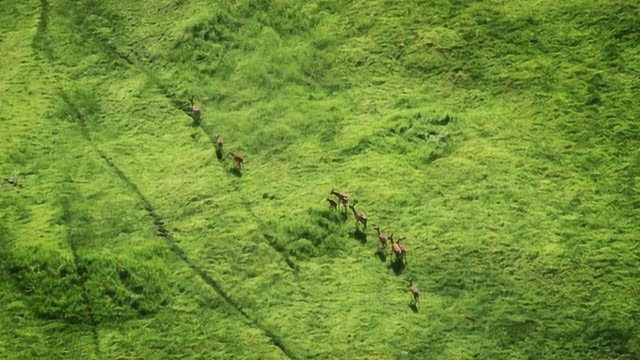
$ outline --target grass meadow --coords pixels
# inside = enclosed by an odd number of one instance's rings
[[[187,0],[0,0],[0,359],[626,359],[640,359],[640,101],[640,6],[631,0],[401,0],[241,0],[219,1]],[[332,188],[346,192],[370,218],[366,231],[357,230],[353,214],[331,210],[326,201]],[[386,234],[405,239],[407,266],[393,266],[392,255],[379,253],[375,224]],[[216,159],[213,143],[219,134],[226,150],[243,154],[246,167],[238,173],[231,158]],[[203,108],[200,124],[191,119],[190,96]],[[408,286],[412,277],[420,290],[421,300],[414,308]]]

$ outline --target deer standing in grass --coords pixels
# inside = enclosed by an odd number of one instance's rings
[[[380,228],[379,226],[375,226],[374,228],[376,231],[377,232],[379,241],[382,248],[386,249],[388,239],[387,238],[382,232],[381,234]]]
[[[348,203],[348,196],[347,194],[335,191],[335,189],[332,189],[330,193],[331,194],[336,196],[337,197],[340,204],[343,205],[345,210]]]
[[[325,200],[328,202],[331,209],[337,209],[337,205],[338,205],[336,201],[332,199],[328,198]]]
[[[243,168],[244,168],[244,158],[238,154],[237,154],[233,152],[229,152],[228,155],[228,156],[232,157],[235,162],[238,169],[239,170]]]
[[[390,242],[392,247],[392,250],[396,258],[396,261],[404,259],[404,253],[401,246],[396,242],[394,242],[393,235],[394,234],[392,234],[389,239]]]
[[[413,282],[414,279],[412,277],[409,281],[409,290],[412,296],[414,304],[416,307],[416,309],[420,298],[420,294],[418,289],[413,283]]]
[[[406,255],[407,253],[406,249],[403,244],[400,243],[401,240],[405,241],[405,238],[404,237],[397,240],[396,243],[400,249],[401,253],[405,263],[407,263]]]
[[[355,220],[356,220],[356,228],[359,222],[363,225],[363,230],[366,230],[367,227],[368,217],[364,212],[358,211],[355,210],[355,206],[357,203],[357,199],[353,204],[349,205],[349,206],[353,212]]]
[[[222,158],[223,150],[223,142],[221,137],[219,136],[221,135],[217,135],[215,139],[216,153],[217,158],[220,159]]]
[[[200,106],[196,105],[193,100],[194,100],[194,96],[190,96],[189,100],[191,107],[192,112],[192,116],[195,122],[197,123],[200,121],[201,115],[201,111]]]

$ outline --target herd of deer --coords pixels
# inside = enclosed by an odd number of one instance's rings
[[[364,212],[355,210],[355,206],[359,202],[355,199],[352,204],[348,204],[349,198],[347,194],[331,189],[330,194],[336,196],[338,201],[328,198],[326,200],[331,208],[337,210],[340,205],[346,212],[347,207],[349,207],[353,213],[356,223],[356,228],[361,223],[364,231],[366,231],[368,220],[368,216]],[[378,250],[385,254],[387,250],[387,244],[390,243],[392,252],[395,256],[395,262],[397,263],[406,264],[406,249],[403,244],[400,243],[400,239],[394,241],[393,233],[388,237],[381,232],[379,226],[374,226],[379,240]],[[409,279],[409,291],[411,292],[415,306],[417,306],[420,296],[418,289],[413,283],[413,279]]]
[[[190,105],[191,103],[192,116],[196,124],[199,124],[201,117],[201,110],[199,106],[193,102],[194,97],[193,96],[189,98]],[[220,135],[217,135],[215,139],[216,155],[219,160],[223,158],[223,141]],[[237,169],[240,170],[244,167],[244,158],[240,155],[234,152],[229,152],[227,155],[233,159],[236,164]]]
[[[327,198],[330,207],[337,210],[340,204],[345,211],[349,207],[353,212],[356,223],[356,227],[361,223],[365,232],[367,227],[368,217],[364,212],[355,210],[357,200],[354,200],[352,204],[348,204],[349,198],[347,194],[333,190],[329,193],[337,197],[338,202],[332,199]],[[386,253],[388,243],[390,243],[392,252],[395,256],[396,263],[406,264],[406,250],[403,244],[400,243],[400,239],[394,241],[393,233],[387,238],[380,230],[379,226],[375,226],[379,241],[379,251]],[[189,99],[191,107],[193,120],[195,124],[199,124],[201,117],[201,110],[199,106],[193,102],[194,97],[192,95]],[[413,283],[413,279],[409,279],[409,291],[412,295],[414,307],[417,306],[420,296],[418,289]],[[230,151],[227,155],[235,161],[238,171],[244,167],[244,158],[238,154]],[[215,139],[216,156],[220,160],[223,156],[223,140],[218,134]]]

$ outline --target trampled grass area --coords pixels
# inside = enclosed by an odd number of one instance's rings
[[[1,271],[0,357],[8,359],[240,358],[353,359],[634,359],[640,356],[638,264],[640,167],[638,105],[639,5],[626,1],[306,1],[147,1],[29,1],[1,5],[0,130],[7,140],[0,144],[0,177],[17,177],[21,188],[2,183],[0,235]],[[329,210],[326,200],[332,187],[347,192],[370,217],[366,236],[356,231],[353,216]],[[408,253],[405,269],[391,267],[392,257],[378,255],[374,224],[404,240]],[[227,150],[245,155],[246,168],[238,175],[230,159],[216,160],[212,140],[219,133]],[[407,280],[414,278],[422,294],[418,310],[411,308]],[[203,110],[202,124],[193,124],[187,99],[193,94]]]

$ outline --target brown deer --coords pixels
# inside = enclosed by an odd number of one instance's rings
[[[386,248],[388,240],[386,236],[382,233],[381,234],[380,228],[379,226],[375,226],[374,228],[376,231],[377,232],[379,241],[382,246],[382,248]]]
[[[394,242],[393,235],[392,233],[391,236],[390,235],[389,240],[391,244],[392,250],[396,258],[396,261],[401,260],[404,258],[404,254],[401,246],[396,242]]]
[[[337,209],[337,205],[338,205],[336,201],[332,199],[328,198],[325,200],[328,202],[331,209]]]
[[[409,281],[409,290],[413,298],[414,306],[415,304],[416,308],[420,298],[420,294],[418,289],[413,283],[413,279],[412,277]]]
[[[220,159],[222,158],[223,150],[223,142],[221,137],[219,136],[221,135],[217,135],[215,139],[216,153],[217,158]]]
[[[345,210],[348,203],[348,196],[347,194],[335,191],[335,189],[332,189],[330,193],[330,194],[335,195],[338,199],[340,204],[343,205]]]
[[[360,222],[363,226],[363,230],[366,230],[367,227],[368,217],[364,212],[358,211],[355,210],[355,206],[357,203],[357,199],[353,204],[349,205],[349,206],[353,212],[355,220],[356,220],[356,227]]]
[[[192,96],[189,98],[190,106],[191,104],[192,116],[193,118],[196,123],[200,121],[201,115],[201,110],[199,106],[194,103],[194,96]]]
[[[244,167],[244,158],[238,154],[237,154],[233,152],[229,152],[228,155],[229,156],[233,158],[233,159],[236,163],[238,170],[239,170]]]
[[[400,243],[401,239],[403,242],[406,238],[405,239],[404,237],[397,240],[396,243],[399,247],[401,251],[402,256],[404,259],[405,263],[407,262],[406,257],[407,253],[406,249],[403,244]]]

